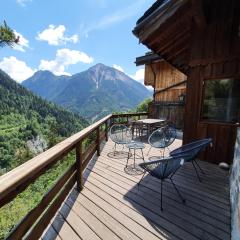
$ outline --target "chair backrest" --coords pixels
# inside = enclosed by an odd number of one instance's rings
[[[177,133],[176,130],[175,126],[171,124],[172,125],[168,125],[163,128],[164,133],[165,135],[165,139],[167,146],[169,146],[173,143],[176,138]]]
[[[150,162],[141,163],[138,165],[144,169],[144,170],[148,171],[151,175],[156,177],[160,179],[164,179],[166,178],[173,173],[187,161],[191,156],[184,154],[186,155],[180,155],[176,157],[170,157],[159,160],[154,161]]]
[[[114,124],[110,129],[110,137],[113,142],[121,144],[125,144],[131,142],[132,138],[131,133],[131,131],[129,131],[128,127],[122,124]]]
[[[158,148],[163,148],[167,147],[173,143],[173,142],[176,138],[176,129],[172,126],[167,125],[167,126],[160,128],[156,130],[150,135],[148,139],[148,143],[153,147]]]
[[[192,159],[196,158],[196,157],[200,151],[204,150],[206,147],[212,143],[212,139],[210,138],[206,138],[208,139],[204,139],[196,141],[193,142],[182,146],[170,152],[170,156],[176,156],[184,154],[187,154],[192,156]]]

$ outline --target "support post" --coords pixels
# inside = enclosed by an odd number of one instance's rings
[[[97,127],[97,156],[100,156],[100,127]]]
[[[76,171],[77,175],[76,173],[77,179],[77,191],[80,192],[83,188],[83,160],[82,145],[82,141],[80,141],[76,146]]]
[[[105,136],[107,142],[108,140],[108,122],[106,120],[105,125]]]

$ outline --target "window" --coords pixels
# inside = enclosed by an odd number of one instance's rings
[[[217,80],[204,80],[203,102],[202,107],[202,112],[201,116],[203,120],[217,121],[222,122],[240,122],[240,79],[219,79]]]

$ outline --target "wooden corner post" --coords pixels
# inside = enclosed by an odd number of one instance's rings
[[[97,127],[97,156],[100,156],[100,143],[101,145],[100,138],[100,127]]]
[[[83,188],[83,156],[82,145],[82,141],[80,141],[76,146],[76,171],[77,175],[76,173],[77,179],[77,191],[80,192]]]
[[[105,125],[105,136],[107,142],[108,140],[108,122],[106,120]]]

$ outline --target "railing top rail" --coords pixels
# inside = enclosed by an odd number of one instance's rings
[[[0,177],[0,202],[8,194],[14,189],[18,188],[22,184],[26,182],[33,177],[43,170],[46,166],[53,162],[61,156],[68,153],[76,144],[82,140],[101,125],[112,117],[112,114],[111,114],[92,124],[79,132],[61,142],[44,152],[31,159]]]
[[[120,117],[135,116],[141,116],[148,115],[148,112],[140,112],[136,113],[124,113],[116,114],[112,114],[112,117]]]

